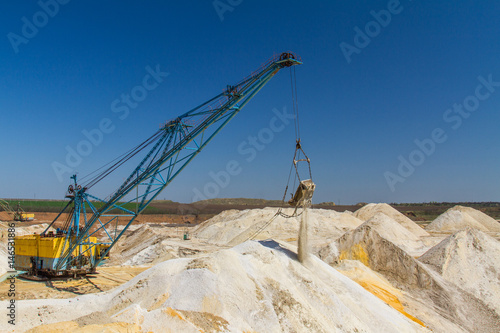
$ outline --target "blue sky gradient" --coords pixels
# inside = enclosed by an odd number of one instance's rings
[[[2,155],[0,179],[0,198],[62,199],[70,180],[70,171],[58,176],[54,169],[54,162],[65,164],[68,148],[75,149],[86,138],[82,132],[98,128],[103,119],[109,119],[112,128],[72,170],[82,177],[141,142],[155,132],[161,124],[220,93],[226,86],[244,78],[275,54],[290,50],[302,57],[304,64],[296,68],[299,110],[303,147],[312,160],[313,177],[317,185],[314,202],[332,201],[342,204],[367,202],[500,201],[500,131],[500,45],[500,3],[468,1],[264,1],[234,0],[184,2],[144,1],[70,1],[43,0],[5,4],[1,13],[0,72],[0,132]],[[250,161],[238,151],[238,146],[268,127],[277,110],[291,112],[292,104],[289,70],[283,70],[269,82],[243,110],[158,198],[190,203],[213,180],[210,175],[225,169],[228,161],[237,160],[243,170],[217,191],[216,197],[241,197],[281,199],[294,150],[295,140],[293,124],[287,125]],[[113,102],[143,83],[148,67],[168,73],[122,120],[112,107]],[[96,195],[104,197],[115,189],[134,165],[95,187]],[[442,134],[437,142],[431,137],[437,128]],[[428,143],[425,149],[417,147],[415,140]],[[460,114],[453,104],[465,104]],[[26,21],[38,31],[28,30]],[[346,56],[346,44],[352,52]]]

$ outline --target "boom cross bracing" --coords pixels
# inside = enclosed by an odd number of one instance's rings
[[[223,92],[204,103],[168,122],[149,138],[96,173],[79,184],[76,175],[72,176],[73,182],[68,188],[66,196],[69,200],[67,204],[45,231],[38,235],[18,236],[15,241],[16,247],[15,265],[17,270],[28,271],[28,276],[43,276],[47,277],[66,276],[94,273],[101,261],[107,258],[111,249],[137,217],[211,140],[266,84],[270,79],[282,69],[303,63],[294,53],[286,52],[274,57],[249,76],[234,85],[228,85]],[[91,188],[126,162],[142,153],[146,152],[141,161],[118,188],[106,200],[90,194]],[[125,226],[118,231],[118,221],[126,220]],[[135,209],[130,209],[130,203],[136,203]],[[106,240],[100,240],[104,233]],[[54,231],[55,225],[60,226]],[[68,217],[62,222],[64,216]]]

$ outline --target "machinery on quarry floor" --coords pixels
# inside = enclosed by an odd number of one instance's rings
[[[66,196],[69,200],[67,204],[45,231],[38,235],[19,236],[15,238],[15,268],[19,271],[28,271],[25,277],[35,279],[40,276],[47,278],[82,275],[95,272],[97,266],[108,256],[111,249],[137,217],[212,139],[250,100],[270,79],[282,69],[302,64],[301,60],[292,53],[287,52],[274,57],[255,72],[235,85],[229,85],[223,92],[204,103],[166,123],[151,137],[102,168],[78,181],[76,175],[72,176],[73,182],[68,188]],[[89,193],[90,189],[126,162],[137,156],[141,151],[147,151],[144,157],[116,191],[103,200]],[[305,182],[301,191],[294,200],[298,203],[308,197],[308,186]],[[103,233],[107,237],[105,241],[98,240]],[[122,228],[118,229],[118,221],[125,222]]]
[[[34,214],[30,214],[25,212],[21,207],[20,203],[19,201],[15,210],[11,208],[10,204],[7,201],[0,199],[0,208],[1,208],[6,212],[11,215],[14,221],[21,221],[21,222],[34,220]]]

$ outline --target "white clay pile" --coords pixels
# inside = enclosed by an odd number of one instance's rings
[[[398,212],[391,214],[395,219],[389,217],[380,211],[390,212],[385,205],[369,205],[368,209],[362,209],[353,215],[368,218],[366,222],[345,234],[319,251],[319,255],[324,261],[341,270],[345,274],[401,312],[422,322],[434,331],[441,332],[496,332],[500,327],[500,319],[498,311],[499,288],[500,284],[498,274],[500,267],[498,263],[500,242],[476,230],[461,231],[431,248],[427,247],[423,241],[426,237],[419,237],[413,222],[400,223],[404,216]],[[360,264],[347,264],[354,260]],[[385,280],[383,284],[376,274]]]
[[[443,278],[468,292],[482,300],[492,308],[500,315],[500,242],[478,230],[468,228],[450,236],[424,254],[419,260],[435,269]]]
[[[449,209],[444,213],[439,216],[430,224],[425,229],[429,231],[446,232],[453,232],[465,229],[466,228],[472,228],[486,232],[500,233],[500,223],[484,213],[470,207],[456,206]]]
[[[363,221],[367,221],[368,220],[378,213],[382,213],[400,224],[411,232],[420,237],[428,236],[428,233],[420,227],[414,222],[410,219],[389,205],[385,203],[376,204],[372,203],[366,205],[355,212],[353,215]]]
[[[81,325],[92,325],[93,331],[124,328],[131,331],[174,332],[387,332],[427,332],[428,330],[392,308],[348,278],[315,257],[311,257],[308,268],[298,262],[295,254],[273,241],[249,241],[231,249],[223,250],[195,259],[173,259],[158,264],[116,289],[97,295],[87,295],[69,299],[18,301],[18,323],[17,330],[21,331],[40,325],[38,332],[74,329]],[[7,328],[1,322],[0,330]]]
[[[263,209],[256,209],[239,211],[233,210],[226,211],[199,225],[194,232],[195,237],[212,244],[233,246],[252,238],[259,240],[272,238],[272,239],[292,242],[297,241],[301,216],[290,218],[285,218],[281,216],[276,217],[266,228],[256,235],[255,233],[268,223],[277,212],[277,208],[265,208]],[[316,243],[325,244],[339,237],[345,232],[355,228],[363,222],[348,212],[340,213],[332,210],[310,209],[308,216],[309,243],[318,244]],[[284,213],[290,215],[294,212],[292,208],[283,210]]]
[[[461,207],[447,211],[434,221],[431,234],[387,204],[370,204],[353,213],[316,209],[308,210],[307,238],[313,249],[301,265],[298,259],[297,246],[301,216],[292,218],[278,217],[268,224],[278,209],[271,208],[224,212],[192,229],[190,241],[184,241],[179,234],[161,226],[143,225],[128,233],[112,252],[113,257],[107,265],[147,265],[151,267],[115,289],[96,294],[79,295],[69,299],[48,299],[17,301],[17,331],[46,332],[58,331],[93,332],[111,331],[124,332],[413,332],[500,332],[500,242],[486,233],[494,233],[498,222],[475,210]],[[450,235],[441,230],[451,230],[460,226],[467,227]],[[4,322],[0,322],[0,331],[9,331]],[[470,228],[473,219],[477,228]],[[291,215],[292,208],[283,212]],[[5,316],[5,306],[0,315]]]

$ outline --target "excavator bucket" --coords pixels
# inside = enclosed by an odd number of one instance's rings
[[[315,189],[315,185],[312,181],[311,179],[309,179],[301,181],[294,195],[291,200],[287,202],[292,206],[296,207],[300,205],[306,204],[311,202],[313,194]]]

